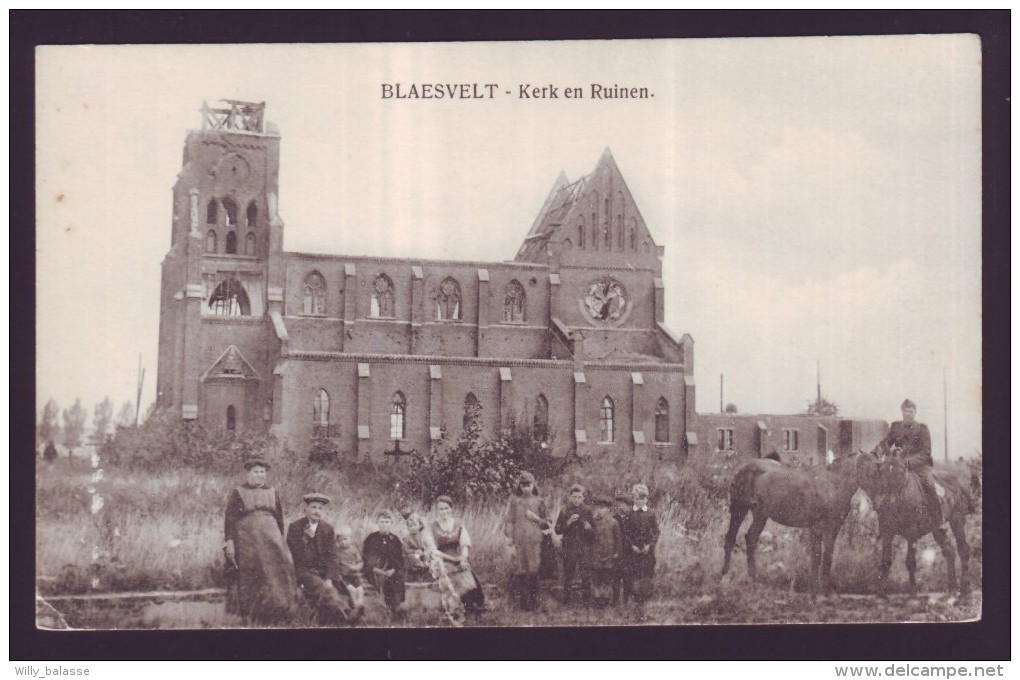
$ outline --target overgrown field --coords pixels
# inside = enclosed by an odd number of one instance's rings
[[[472,563],[482,582],[495,586],[491,611],[477,622],[486,625],[557,625],[723,623],[841,621],[962,620],[980,616],[979,594],[965,600],[896,600],[877,606],[872,598],[814,599],[807,594],[809,559],[800,531],[769,523],[759,545],[759,584],[747,583],[741,533],[730,576],[720,584],[715,579],[722,563],[722,538],[727,526],[726,489],[738,457],[721,456],[681,466],[607,456],[569,465],[560,475],[539,484],[551,511],[557,513],[568,485],[582,480],[593,494],[614,494],[641,480],[652,488],[652,504],[661,522],[655,597],[643,611],[594,612],[563,608],[548,594],[540,611],[526,619],[514,612],[499,590],[507,580],[510,560],[502,530],[507,498],[497,495],[477,499],[457,509],[473,539]],[[60,459],[52,465],[40,462],[37,469],[36,548],[38,587],[42,594],[197,589],[223,586],[222,527],[226,496],[242,477],[180,467],[149,471],[94,467],[86,459]],[[397,508],[406,503],[428,512],[402,493],[399,467],[351,466],[343,470],[302,462],[284,462],[271,469],[270,480],[283,501],[287,523],[301,516],[300,497],[312,489],[333,497],[324,519],[335,525],[351,526],[358,541],[374,529],[373,517],[380,508]],[[872,594],[879,560],[876,517],[860,491],[836,545],[833,578],[837,593]],[[930,537],[918,543],[919,589],[924,592],[945,590],[946,574],[941,554]],[[974,550],[970,579],[976,591],[981,592],[981,516],[970,516],[968,539]],[[898,539],[892,577],[894,589],[906,590],[905,545]],[[208,615],[200,621],[181,619],[180,626],[232,624]]]

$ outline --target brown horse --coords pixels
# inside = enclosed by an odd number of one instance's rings
[[[758,539],[769,519],[789,527],[808,528],[809,534],[813,583],[817,581],[824,592],[829,592],[833,547],[838,533],[851,508],[851,499],[858,488],[856,467],[853,461],[857,454],[851,454],[823,467],[790,468],[771,460],[757,459],[749,461],[737,471],[730,488],[730,523],[724,542],[724,563],[720,577],[728,572],[731,554],[739,528],[748,512],[752,512],[753,520],[746,534],[748,575],[753,581],[757,574],[755,555]]]
[[[892,540],[898,534],[907,540],[906,563],[911,591],[916,592],[916,541],[930,533],[940,548],[946,561],[949,591],[957,590],[956,556],[943,523],[928,510],[921,481],[896,451],[884,455],[876,450],[860,456],[858,462],[858,477],[861,486],[868,495],[878,515],[880,537],[882,548],[878,591],[884,596],[888,587],[888,576],[892,562]],[[965,534],[966,515],[974,510],[969,486],[958,479],[953,471],[946,469],[935,469],[933,475],[944,491],[942,503],[944,521],[948,522],[954,536],[961,562],[961,593],[969,593],[968,570],[970,551]]]

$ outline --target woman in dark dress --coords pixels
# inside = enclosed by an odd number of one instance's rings
[[[469,559],[471,540],[466,528],[453,515],[453,501],[447,496],[438,496],[435,506],[437,518],[431,525],[431,531],[439,556],[443,561],[446,571],[465,609],[470,612],[484,611],[484,594],[480,585],[470,566]]]
[[[224,550],[231,582],[228,590],[227,611],[241,616],[250,622],[261,624],[275,624],[285,622],[293,613],[298,592],[296,586],[294,565],[284,538],[282,506],[274,488],[265,486],[269,463],[263,459],[253,458],[244,463],[248,479],[232,491],[229,497],[225,514],[224,533],[225,537]]]

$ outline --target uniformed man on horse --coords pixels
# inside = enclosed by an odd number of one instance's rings
[[[894,422],[880,446],[885,451],[898,450],[908,469],[916,473],[924,490],[928,512],[937,520],[938,524],[942,524],[942,515],[939,495],[933,473],[934,462],[931,453],[931,440],[929,431],[926,425],[916,421],[916,404],[908,398],[901,403],[902,420]]]

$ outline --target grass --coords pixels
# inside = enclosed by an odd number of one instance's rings
[[[44,594],[199,589],[223,586],[222,525],[226,497],[242,477],[207,473],[181,468],[149,473],[107,468],[99,481],[87,459],[62,459],[51,465],[40,462],[37,471],[36,554],[39,590]],[[545,482],[542,491],[554,517],[572,481],[585,480],[591,494],[607,495],[628,487],[633,480],[654,480],[652,504],[659,517],[662,533],[657,551],[656,597],[645,607],[644,617],[656,623],[791,621],[833,621],[846,614],[812,601],[807,593],[809,562],[800,531],[769,523],[759,546],[759,584],[747,583],[741,535],[729,578],[718,584],[715,579],[722,560],[722,537],[727,527],[726,484],[738,459],[731,457],[679,467],[656,461],[625,465],[609,456],[569,468],[559,479]],[[547,598],[541,611],[525,620],[506,601],[500,587],[507,582],[510,560],[502,530],[506,499],[493,499],[456,509],[473,539],[472,563],[482,582],[496,586],[490,598],[493,610],[479,622],[485,625],[625,625],[643,622],[640,613],[630,610],[591,611],[566,608]],[[300,497],[312,489],[332,496],[324,518],[335,526],[349,525],[358,541],[373,530],[376,511],[404,503],[390,473],[383,471],[321,469],[304,463],[278,464],[269,477],[284,503],[286,523],[301,517]],[[836,544],[833,580],[838,593],[872,593],[879,559],[876,517],[869,509],[862,510],[858,498]],[[165,608],[133,623],[141,627],[166,626],[168,619],[182,627],[217,627],[237,625],[206,605],[198,609],[183,607],[175,615]],[[937,620],[974,617],[974,610],[941,603],[934,611],[905,609],[886,611],[870,606],[853,614],[872,621],[903,620],[918,615]],[[930,536],[918,544],[918,585],[923,592],[945,589],[945,565]],[[981,581],[981,516],[973,514],[968,522],[970,544],[979,550],[971,563],[971,582],[978,588]],[[897,539],[892,577],[894,588],[905,589],[904,544]],[[407,625],[433,625],[433,619],[410,616]],[[95,495],[103,496],[102,508],[93,514]]]

